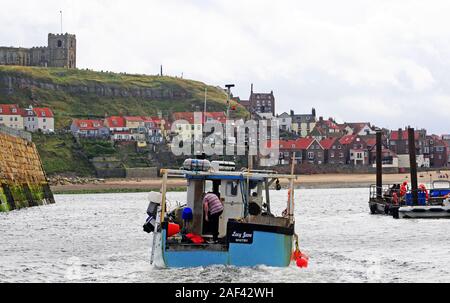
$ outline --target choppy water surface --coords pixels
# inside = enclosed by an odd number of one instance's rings
[[[450,220],[395,220],[389,217],[369,215],[367,203],[368,193],[366,189],[297,190],[296,229],[301,238],[301,248],[311,257],[309,269],[301,270],[294,266],[280,269],[261,266],[254,268],[216,267],[189,269],[155,269],[149,263],[151,237],[142,231],[142,225],[146,218],[147,194],[65,195],[56,196],[57,204],[7,213],[0,213],[0,282],[229,282],[439,282],[450,282]],[[275,213],[280,213],[285,206],[286,191],[272,192]],[[184,193],[171,193],[169,197],[172,201],[183,200]]]

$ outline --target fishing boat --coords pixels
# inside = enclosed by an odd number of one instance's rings
[[[424,185],[418,186],[415,138],[415,132],[413,128],[408,128],[408,139],[410,163],[411,189],[408,188],[408,183],[386,185],[382,183],[382,138],[381,131],[377,131],[377,184],[370,187],[369,207],[372,214],[381,214],[390,215],[397,219],[433,218],[435,219],[446,218],[450,218],[450,206],[449,202],[450,192],[450,182],[446,181],[436,181],[432,183],[432,187],[429,192]]]
[[[161,193],[151,195],[147,230],[154,233],[152,243],[151,264],[159,260],[161,266],[172,268],[185,268],[218,265],[225,265],[249,267],[263,265],[274,267],[285,267],[290,265],[294,254],[298,264],[306,261],[304,255],[298,250],[298,238],[295,233],[294,200],[294,175],[283,175],[270,171],[261,171],[249,170],[235,171],[230,163],[220,163],[188,158],[181,169],[163,169],[161,173],[163,177]],[[208,230],[203,205],[204,195],[212,192],[219,197],[224,207],[223,213],[219,220],[219,240],[215,242]],[[184,205],[169,210],[167,196],[167,183],[169,178],[184,178],[187,182],[187,191]],[[274,215],[271,206],[272,202],[270,192],[273,187],[280,191],[280,179],[288,179],[290,183],[289,197],[287,197],[286,209],[281,216]]]

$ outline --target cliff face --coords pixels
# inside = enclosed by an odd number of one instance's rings
[[[125,98],[130,97],[155,100],[181,100],[193,98],[193,94],[185,89],[181,88],[145,88],[137,86],[123,87],[117,84],[99,83],[92,81],[85,84],[57,84],[50,81],[41,79],[37,80],[32,78],[27,75],[20,76],[16,75],[0,74],[0,80],[3,94],[12,95],[18,91],[23,90],[41,89],[51,91],[55,91],[78,95],[89,94],[99,97],[120,98]]]
[[[34,105],[39,106],[49,106],[54,110],[57,128],[66,127],[71,123],[72,118],[88,117],[101,118],[107,115],[151,115],[162,114],[165,118],[175,111],[203,111],[205,87],[208,89],[208,111],[224,111],[226,107],[226,94],[220,89],[197,81],[168,77],[121,74],[105,72],[96,72],[85,70],[12,66],[0,66],[0,103],[16,103],[22,106]],[[246,116],[246,110],[238,105],[237,117]]]

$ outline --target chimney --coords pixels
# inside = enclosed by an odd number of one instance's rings
[[[312,116],[315,117],[316,117],[316,109],[314,108],[312,108]]]
[[[251,85],[251,94],[253,94],[254,88],[253,82]]]
[[[294,111],[292,109],[290,112],[291,117],[295,115]]]
[[[403,140],[403,132],[402,128],[399,128],[398,131],[398,140]]]
[[[319,116],[319,121],[322,122],[324,121],[322,120],[324,120],[322,116],[320,118]]]

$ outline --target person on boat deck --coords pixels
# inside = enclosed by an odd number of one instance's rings
[[[219,218],[223,213],[224,207],[219,197],[213,192],[208,192],[205,196],[203,200],[203,205],[205,213],[205,220],[209,223],[210,227],[213,237],[213,241],[217,241],[219,233]]]
[[[419,188],[419,192],[425,193],[425,196],[427,202],[429,199],[429,193],[425,185],[424,184],[420,184]]]
[[[400,188],[400,197],[401,197],[405,196],[407,192],[407,188],[408,182],[406,181],[404,181]]]

